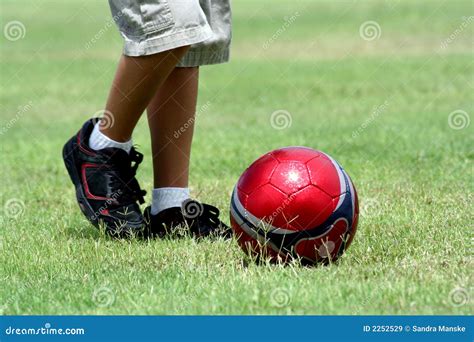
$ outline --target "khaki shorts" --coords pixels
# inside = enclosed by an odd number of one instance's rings
[[[154,54],[183,46],[192,45],[189,50],[177,66],[188,67],[221,63],[228,61],[231,38],[231,15],[230,0],[109,0],[113,18],[117,25],[124,40],[124,54],[128,56],[141,56]]]

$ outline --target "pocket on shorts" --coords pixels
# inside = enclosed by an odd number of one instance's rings
[[[114,20],[117,24],[121,33],[128,37],[139,37],[162,30],[173,25],[174,25],[174,18],[168,3],[168,0],[109,0],[109,2]]]

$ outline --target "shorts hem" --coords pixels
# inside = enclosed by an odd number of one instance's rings
[[[124,55],[132,57],[145,56],[159,53],[174,49],[179,47],[186,46],[202,42],[212,37],[213,33],[209,26],[197,27],[184,30],[166,35],[160,35],[156,37],[149,37],[142,41],[138,42],[130,40],[125,37],[125,41],[123,51]]]
[[[213,51],[188,51],[185,55],[175,67],[194,67],[206,65],[219,64],[228,62],[230,58],[230,49],[226,48],[225,50]]]

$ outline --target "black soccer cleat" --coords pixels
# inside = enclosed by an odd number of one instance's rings
[[[182,206],[165,209],[156,215],[151,215],[151,207],[145,208],[144,214],[148,227],[148,233],[154,237],[163,237],[169,234],[175,234],[181,231],[189,232],[194,238],[217,237],[232,238],[232,229],[219,219],[219,211],[216,207],[190,199],[183,202]]]
[[[124,238],[134,236],[144,236],[145,228],[144,220],[138,204],[144,202],[145,191],[141,189],[135,177],[136,171],[144,156],[132,148],[129,155],[125,150],[114,148],[108,148],[97,151],[90,149],[88,145],[89,138],[94,126],[94,119],[90,119],[83,126],[80,131],[63,146],[63,157],[66,168],[75,187],[77,200],[81,210],[88,220],[97,228],[103,224],[107,233],[114,237]]]

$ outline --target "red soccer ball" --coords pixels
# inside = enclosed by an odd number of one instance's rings
[[[356,232],[359,211],[357,194],[354,185],[345,171],[335,160],[325,153],[304,147],[287,147],[267,153],[255,161],[241,176],[233,192],[230,211],[231,223],[239,244],[245,252],[284,262],[297,257],[306,264],[324,263],[336,260],[350,244]]]

